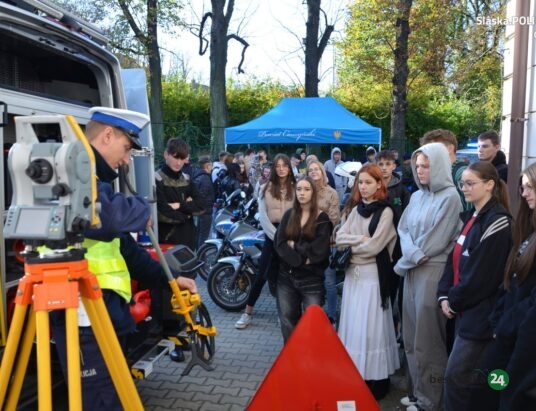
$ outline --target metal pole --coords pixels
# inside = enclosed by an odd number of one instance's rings
[[[522,25],[517,22],[515,27],[514,36],[514,55],[512,85],[511,120],[510,143],[509,151],[508,172],[509,179],[508,188],[512,213],[516,214],[519,205],[518,190],[518,178],[521,168],[523,154],[524,150],[523,145],[523,141],[525,122],[525,110],[527,67],[528,41],[529,29],[528,25]],[[530,16],[530,2],[525,0],[517,0],[515,16]]]

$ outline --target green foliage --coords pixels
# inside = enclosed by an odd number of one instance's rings
[[[192,157],[197,157],[198,152],[208,153],[210,146],[210,118],[209,114],[210,100],[208,89],[204,86],[196,84],[192,84],[182,77],[174,75],[166,77],[163,82],[162,86],[163,92],[163,108],[164,130],[165,141],[173,137],[180,137],[189,143],[192,150]]]
[[[457,0],[414,0],[410,19],[408,101],[406,124],[407,151],[414,149],[423,133],[434,128],[447,128],[458,134],[462,146],[464,140],[486,129],[499,127],[501,107],[501,72],[502,68],[501,41],[503,26],[475,25],[476,16],[501,17],[505,11],[502,0],[461,1]],[[338,82],[331,94],[348,109],[368,122],[382,129],[383,147],[389,146],[392,87],[397,0],[355,0],[350,7],[343,39],[338,42],[337,64]],[[210,95],[207,87],[192,84],[180,75],[168,75],[162,83],[165,139],[180,135],[190,143],[193,157],[210,152]],[[118,5],[119,0],[82,2],[71,0],[54,0],[59,4],[104,29],[114,42],[116,53],[124,67],[147,66],[145,47],[134,36]],[[286,96],[304,96],[303,89],[286,86],[272,80],[254,78],[244,82],[228,81],[227,88],[230,126],[241,124],[264,114]],[[168,33],[182,26],[181,17],[184,3],[179,0],[159,0],[158,19],[160,28]],[[142,30],[146,29],[146,3],[138,0],[128,2],[136,22]],[[282,147],[270,147],[274,150],[289,151]],[[245,147],[231,147],[232,150],[241,150]]]
[[[502,59],[500,45],[501,28],[475,24],[477,15],[500,16],[504,13],[502,2],[495,0],[482,0],[475,2],[451,0],[414,0],[410,20],[409,56],[408,103],[406,118],[406,146],[408,151],[418,146],[418,140],[424,132],[436,128],[449,128],[459,136],[460,142],[486,129],[499,127],[501,104],[501,75]],[[392,102],[392,82],[394,55],[395,21],[397,0],[355,0],[350,7],[344,39],[337,44],[340,54],[338,67],[339,85],[333,93],[344,105],[367,121],[382,128],[383,145],[388,147],[390,131],[390,113]]]
[[[303,91],[291,87],[285,86],[280,83],[269,79],[263,80],[252,79],[242,84],[230,81],[227,88],[227,94],[229,109],[229,126],[238,125],[260,116],[280,102],[280,100],[286,97],[296,97],[303,96]]]
[[[486,128],[486,124],[485,113],[477,106],[470,101],[454,96],[437,97],[438,92],[433,90],[429,90],[429,96],[422,95],[420,101],[410,100],[410,107],[413,107],[408,112],[407,116],[409,143],[409,148],[413,149],[419,146],[418,140],[424,133],[432,129],[440,128],[449,129],[457,135],[460,147],[464,145],[466,141]]]
[[[191,157],[195,159],[200,155],[209,153],[211,132],[210,123],[210,97],[208,87],[192,83],[178,75],[166,76],[163,82],[163,95],[165,140],[174,137],[181,137],[189,143],[191,148]],[[227,91],[230,116],[230,125],[237,125],[251,120],[263,114],[277,104],[284,97],[303,95],[301,91],[270,80],[258,80],[254,79],[242,84],[230,81],[227,87]],[[231,147],[233,151],[242,150],[246,147]]]

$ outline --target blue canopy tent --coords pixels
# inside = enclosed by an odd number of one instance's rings
[[[370,125],[346,109],[331,97],[311,98],[285,98],[276,106],[261,116],[244,124],[225,129],[225,144],[376,144],[381,145],[381,129]]]

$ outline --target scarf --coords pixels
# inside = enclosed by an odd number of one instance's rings
[[[393,264],[386,245],[376,256],[376,262],[378,270],[378,275],[380,288],[381,306],[383,309],[387,309],[390,296],[390,287],[391,277],[394,277]],[[391,207],[390,203],[386,200],[380,200],[367,204],[360,202],[357,206],[357,211],[362,217],[367,218],[372,215],[372,218],[368,228],[370,237],[374,235],[383,211],[386,207]]]
[[[357,207],[357,211],[362,217],[367,218],[377,211],[382,210],[386,207],[391,206],[387,200],[379,200],[367,204],[362,201],[358,203]]]

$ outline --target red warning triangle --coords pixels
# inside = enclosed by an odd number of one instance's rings
[[[317,305],[312,305],[307,309],[248,406],[248,411],[304,410],[341,411],[374,411],[380,408],[345,349],[323,310]]]

